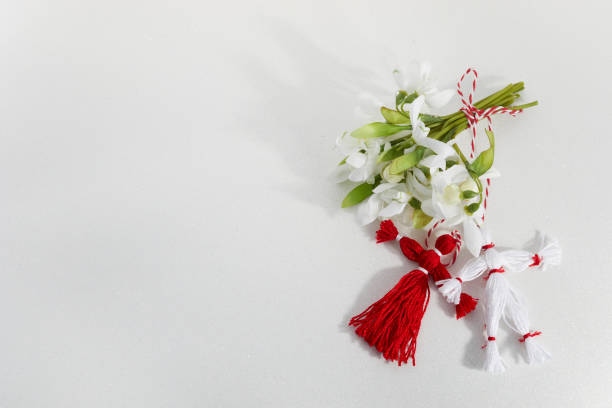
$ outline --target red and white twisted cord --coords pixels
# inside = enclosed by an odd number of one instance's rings
[[[464,113],[468,122],[468,129],[472,129],[470,159],[474,158],[476,147],[476,124],[485,118],[488,122],[487,129],[491,132],[491,116],[498,114],[508,114],[512,116],[522,112],[522,109],[511,109],[501,106],[493,106],[486,109],[480,109],[473,105],[474,96],[478,74],[476,70],[472,68],[468,68],[457,83],[457,92],[462,102],[463,106],[460,110]],[[484,222],[487,206],[487,201],[489,193],[490,179],[487,179],[486,182],[484,202],[484,209],[482,219]],[[470,89],[466,96],[462,89],[463,83],[470,74],[473,77]]]

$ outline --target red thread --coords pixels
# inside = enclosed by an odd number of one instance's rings
[[[539,266],[541,264],[542,258],[541,256],[536,253],[537,254],[534,254],[532,258],[533,262],[529,267]]]
[[[535,331],[531,333],[529,332],[525,334],[524,334],[522,338],[519,338],[519,342],[523,343],[526,339],[530,337],[534,337],[542,334],[542,332],[540,331]]]
[[[491,336],[486,339],[489,341],[495,341],[496,339],[497,338]]]
[[[485,245],[481,247],[482,251],[485,251],[494,247],[495,247],[495,244],[494,243],[490,243]]]
[[[484,280],[488,280],[491,274],[496,273],[504,273],[505,271],[503,267],[498,268],[492,269],[491,269],[488,274],[487,277],[484,278]]]
[[[457,277],[454,278],[457,280],[462,284],[463,282],[461,278]]]

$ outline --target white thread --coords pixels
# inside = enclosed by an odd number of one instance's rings
[[[440,292],[448,302],[456,305],[459,304],[462,288],[462,283],[457,278],[461,279],[462,282],[469,282],[479,277],[488,269],[486,261],[483,256],[479,256],[468,261],[459,272],[454,279],[449,279],[438,281],[442,285],[440,288]],[[488,252],[495,249],[491,249],[486,252]]]
[[[403,236],[398,233],[395,239],[395,240],[399,242],[403,237]]]
[[[557,240],[537,230],[535,237],[527,244],[527,247],[533,249],[540,257],[540,263],[536,266],[544,272],[548,266],[556,266],[560,265],[562,257],[562,251]]]
[[[433,248],[433,251],[437,253],[440,258],[443,256],[441,252],[436,248]]]
[[[417,267],[416,270],[420,270],[421,271],[426,275],[430,274],[429,273],[427,270],[421,267]]]
[[[502,374],[505,370],[505,365],[501,357],[497,346],[496,341],[492,340],[487,343],[485,350],[485,360],[484,367],[485,371],[495,374]]]
[[[526,352],[526,359],[529,364],[542,363],[550,359],[551,356],[540,344],[536,343],[532,336],[525,339],[524,343]]]
[[[502,273],[493,273],[488,277],[483,302],[485,311],[486,337],[496,337],[500,320],[504,311],[508,297],[509,287],[507,280]],[[505,365],[500,355],[495,341],[489,341],[486,350],[485,362],[483,367],[485,371],[497,374],[505,371]]]

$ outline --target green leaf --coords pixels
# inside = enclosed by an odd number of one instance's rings
[[[365,139],[379,137],[383,137],[392,135],[404,130],[409,130],[412,128],[407,125],[397,125],[386,123],[378,122],[374,122],[363,126],[358,129],[351,132],[351,136],[360,139]]]
[[[473,203],[466,206],[465,207],[465,211],[470,215],[474,214],[479,208],[480,207],[480,203]]]
[[[393,124],[410,124],[410,119],[406,116],[398,111],[389,109],[385,107],[381,107],[380,111],[382,115],[388,123]]]
[[[493,133],[486,128],[486,132],[489,139],[490,144],[490,148],[482,152],[469,166],[469,170],[478,176],[481,176],[492,167],[494,159],[494,151],[495,141]]]
[[[373,184],[366,183],[362,183],[351,190],[344,199],[342,203],[342,208],[350,207],[357,204],[361,202],[370,196],[374,187]]]
[[[422,159],[424,152],[424,148],[420,146],[413,151],[409,153],[396,158],[391,162],[389,170],[391,174],[399,174],[405,171],[410,168],[414,167]]]
[[[423,212],[421,209],[415,209],[415,210],[413,214],[413,227],[416,229],[421,229],[428,225],[432,219],[432,217]]]
[[[429,179],[431,178],[430,169],[428,167],[422,166],[417,166],[417,168],[421,170],[427,179]]]
[[[409,201],[408,203],[412,208],[421,210],[420,209],[421,207],[421,201],[414,197],[412,197]]]
[[[475,197],[479,195],[479,193],[474,191],[466,190],[467,191],[462,191],[461,196],[462,194],[462,199],[469,199]]]
[[[426,126],[429,126],[435,123],[440,122],[443,120],[441,117],[427,114],[420,114],[419,116],[420,118]]]
[[[447,158],[446,163],[446,169],[448,169],[453,166],[458,164],[458,161],[454,160],[448,160]]]
[[[402,90],[401,90],[397,92],[396,97],[396,106],[400,106],[404,104],[406,102],[404,102],[408,96],[407,92]]]
[[[392,160],[402,155],[403,153],[404,148],[400,146],[401,147],[394,147],[380,154],[377,160],[378,164],[379,163]]]
[[[405,104],[411,103],[418,97],[418,93],[416,91],[410,94],[403,90],[400,90],[396,95],[396,107],[400,107],[404,105]]]

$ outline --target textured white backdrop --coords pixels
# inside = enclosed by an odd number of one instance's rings
[[[612,405],[611,255],[610,178],[612,67],[610,6],[598,1],[393,1],[150,1],[8,0],[0,4],[0,328],[0,407],[440,407],[608,407]],[[563,267],[511,277],[529,301],[532,326],[545,332],[539,339],[555,356],[544,367],[528,367],[521,361],[515,335],[502,330],[500,342],[509,370],[497,378],[474,369],[480,362],[480,313],[458,323],[435,292],[420,334],[416,367],[387,364],[344,328],[348,318],[380,297],[410,266],[391,246],[375,246],[371,228],[358,227],[353,213],[337,208],[347,188],[332,184],[328,175],[339,158],[332,147],[337,134],[352,126],[355,91],[391,54],[405,60],[431,60],[436,73],[450,85],[470,64],[483,72],[482,89],[517,80],[526,81],[525,101],[537,98],[542,104],[516,119],[500,118],[495,122],[498,138],[496,165],[504,175],[493,187],[488,221],[500,244],[519,245],[538,227],[560,238],[565,252]]]

